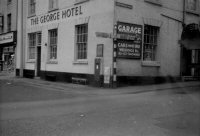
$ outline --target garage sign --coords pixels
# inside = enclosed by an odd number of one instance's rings
[[[141,57],[142,38],[142,25],[132,24],[128,23],[118,22],[117,25],[117,32],[116,36],[117,40],[117,57],[120,58],[125,58],[140,59]]]

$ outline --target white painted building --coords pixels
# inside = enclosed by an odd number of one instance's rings
[[[16,40],[17,22],[17,1],[15,0],[0,0],[0,71],[5,70],[6,70],[11,67],[10,66],[11,60],[13,61],[14,60],[15,52]]]
[[[16,76],[34,77],[38,76],[45,79],[71,82],[77,80],[91,84],[99,85],[106,84],[115,86],[123,82],[135,83],[149,81],[158,81],[166,79],[166,77],[179,78],[181,75],[181,48],[180,43],[183,24],[199,24],[199,0],[185,0],[185,9],[183,0],[102,0],[27,0],[27,1],[19,0],[18,4],[23,7],[18,9],[19,16],[18,25],[18,38]]]

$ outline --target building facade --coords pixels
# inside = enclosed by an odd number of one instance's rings
[[[16,73],[17,76],[31,77],[35,77],[39,76],[43,79],[71,82],[75,81],[80,82],[86,82],[93,85],[102,86],[103,84],[114,87],[120,84],[127,83],[135,84],[134,83],[154,81],[160,82],[168,77],[175,79],[181,77],[184,70],[182,66],[187,67],[187,64],[181,63],[186,59],[182,59],[181,55],[186,45],[182,46],[183,42],[181,38],[184,25],[191,24],[196,24],[199,32],[199,0],[132,0],[41,0],[26,0],[28,1],[18,0],[18,37]]]
[[[16,42],[17,36],[16,37],[17,27],[17,1],[15,0],[0,0],[0,71],[5,70],[12,66],[13,67],[14,67],[14,63],[15,53]]]

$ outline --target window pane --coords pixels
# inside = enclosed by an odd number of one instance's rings
[[[36,40],[36,34],[35,33],[31,33],[30,35],[29,33],[29,59],[35,59],[35,54]]]
[[[149,25],[145,25],[144,36],[144,50],[143,52],[144,60],[149,60],[154,61],[155,59],[155,52],[157,44],[158,32],[158,27],[151,26]]]
[[[49,52],[50,54],[49,53],[50,59],[57,59],[57,29],[53,29],[55,30],[50,30],[49,32],[50,50]]]
[[[88,38],[87,33],[87,25],[83,24],[85,25],[77,25],[76,28],[76,40],[77,38],[76,42],[77,48],[76,47],[77,51],[77,59],[87,59],[87,36]]]
[[[50,10],[53,9],[57,8],[57,0],[49,0],[49,8]]]
[[[37,33],[37,44],[40,45],[41,45],[41,33]]]
[[[187,0],[187,9],[192,10],[196,11],[194,10],[196,10],[197,0]]]

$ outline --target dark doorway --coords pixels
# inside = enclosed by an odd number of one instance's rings
[[[37,49],[37,76],[40,76],[41,66],[41,46],[38,46]]]
[[[182,52],[183,53],[182,58],[182,76],[190,76],[199,77],[200,75],[200,50],[189,50],[183,47]]]

